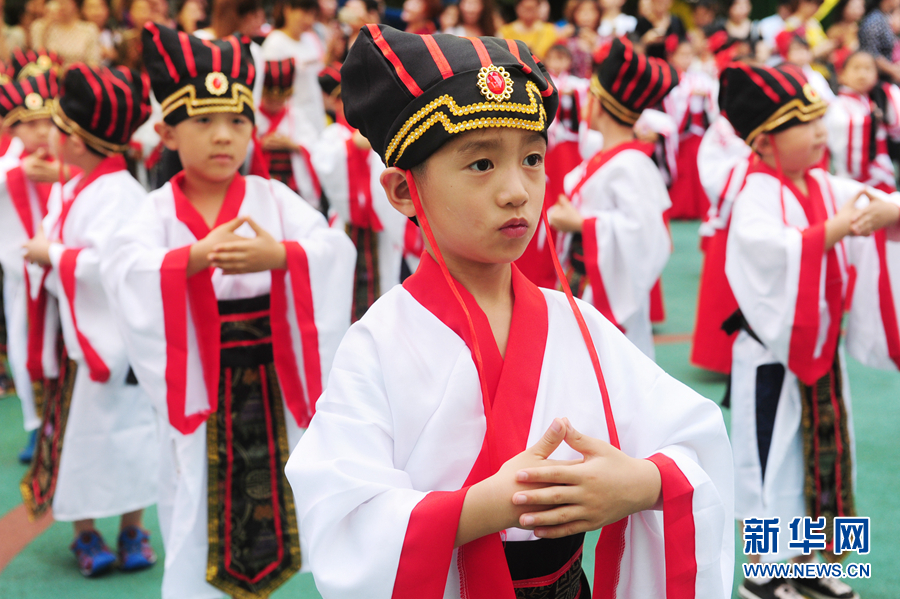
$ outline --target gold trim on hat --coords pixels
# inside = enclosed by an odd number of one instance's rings
[[[23,106],[17,106],[7,114],[3,121],[4,125],[10,127],[20,123],[24,123],[43,118],[51,118],[51,109],[49,103],[35,109],[29,109]]]
[[[22,67],[16,78],[17,81],[21,81],[29,77],[37,77],[51,70],[53,65],[51,59],[45,56],[39,58],[37,62],[31,62]],[[39,59],[48,59],[44,61]]]
[[[385,163],[389,165],[396,164],[406,149],[435,124],[440,122],[447,133],[453,134],[472,129],[488,127],[506,127],[540,131],[544,129],[547,118],[543,103],[539,100],[540,92],[535,82],[527,81],[526,90],[531,100],[529,104],[483,102],[460,107],[450,95],[445,94],[430,102],[410,117],[393,138],[387,148],[385,155]],[[490,117],[464,120],[454,123],[446,112],[434,112],[442,107],[446,107],[452,116],[463,117],[482,112],[510,112],[528,115],[539,115],[539,121],[504,117]],[[396,157],[391,158],[396,150]]]
[[[614,116],[623,122],[629,125],[634,125],[640,117],[640,112],[636,112],[624,106],[603,87],[596,75],[592,75],[590,86],[590,92],[599,99],[603,107]]]
[[[62,109],[58,98],[53,101],[50,115],[53,121],[61,130],[70,135],[78,135],[92,148],[105,156],[110,156],[114,154],[121,154],[127,152],[129,148],[129,144],[116,144],[99,138],[85,130],[77,123],[66,115]]]
[[[215,96],[222,96],[228,91],[228,79],[223,72],[211,72],[206,75],[205,82],[205,87],[209,93]]]
[[[252,111],[254,107],[252,92],[246,85],[235,82],[230,85],[231,91],[230,97],[197,99],[196,87],[192,84],[184,86],[166,98],[161,104],[163,118],[182,106],[186,108],[188,117],[207,114],[220,113],[242,113],[247,105]]]
[[[775,129],[795,118],[802,123],[807,123],[825,114],[829,106],[808,83],[803,86],[804,97],[812,104],[806,104],[802,98],[795,98],[779,108],[747,136],[746,143],[750,146],[758,135]]]

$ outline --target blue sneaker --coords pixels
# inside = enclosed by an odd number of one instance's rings
[[[30,464],[33,458],[35,452],[37,435],[38,429],[31,431],[28,441],[25,447],[19,452],[18,457],[19,461],[24,464]]]
[[[120,533],[118,540],[118,566],[121,570],[126,572],[139,570],[147,568],[156,563],[156,555],[149,542],[149,533],[138,527],[131,526],[123,529]]]
[[[88,531],[80,534],[73,543],[71,547],[77,559],[79,569],[84,576],[89,577],[101,574],[109,570],[115,562],[115,557],[109,549],[97,531]]]

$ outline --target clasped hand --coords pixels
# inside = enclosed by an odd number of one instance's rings
[[[862,236],[867,236],[880,229],[897,223],[900,218],[900,206],[885,200],[864,188],[849,204],[853,205],[850,230],[853,235]],[[870,199],[865,208],[855,209],[855,201],[864,195]]]
[[[491,532],[513,527],[532,530],[537,537],[554,538],[595,530],[637,512],[653,508],[660,498],[661,480],[657,467],[650,461],[630,457],[606,442],[583,434],[576,430],[567,419],[555,419],[548,430],[536,444],[504,463],[497,473],[477,485],[486,485],[490,492],[480,489],[473,498],[477,501],[482,497],[494,498],[494,512],[499,514]],[[548,459],[551,454],[564,442],[583,457],[569,461]]]
[[[207,267],[220,268],[225,275],[241,274],[286,268],[286,251],[284,245],[276,240],[250,217],[244,216],[234,219],[215,228],[205,237],[192,246],[188,274],[192,275]],[[244,223],[248,224],[257,235],[252,238],[247,238],[234,233]]]

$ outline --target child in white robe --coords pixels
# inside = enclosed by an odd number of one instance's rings
[[[720,105],[739,135],[758,154],[749,169],[743,189],[734,201],[727,243],[725,271],[738,304],[743,325],[734,344],[731,378],[732,434],[736,471],[736,515],[739,519],[780,517],[781,531],[777,553],[748,556],[753,561],[792,558],[809,562],[816,554],[789,547],[788,526],[797,517],[825,518],[825,549],[819,553],[833,563],[848,554],[834,554],[833,517],[855,517],[853,435],[848,384],[839,346],[841,322],[856,283],[856,293],[878,297],[877,277],[853,270],[862,266],[850,235],[867,235],[885,227],[896,236],[900,209],[900,195],[888,196],[849,179],[834,177],[817,167],[826,148],[825,103],[796,66],[756,67],[735,63],[723,73]],[[746,579],[739,590],[743,598],[798,597],[797,591],[819,597],[846,599],[859,597],[846,583],[833,578],[779,579]],[[878,310],[870,310],[867,320],[877,319]]]
[[[511,263],[522,254],[542,215],[546,129],[556,110],[557,94],[546,72],[520,41],[442,35],[418,36],[375,25],[362,29],[341,71],[347,121],[359,128],[388,166],[380,180],[394,208],[422,225],[429,245],[416,273],[381,297],[341,342],[329,382],[309,428],[285,469],[294,490],[316,586],[324,598],[514,598],[519,592],[552,598],[592,596],[581,566],[583,532],[604,526],[596,556],[594,595],[633,599],[678,594],[716,599],[730,596],[732,571],[731,483],[728,443],[718,408],[666,375],[593,308],[560,292],[535,287]]]
[[[659,103],[679,80],[673,68],[665,62],[639,54],[628,41],[615,40],[606,59],[601,63],[592,79],[589,103],[590,127],[603,133],[604,148],[567,176],[566,192],[548,212],[551,225],[558,230],[573,234],[565,241],[570,285],[577,296],[590,302],[648,356],[653,358],[654,350],[650,314],[650,295],[671,253],[671,243],[662,214],[670,207],[668,192],[659,170],[647,153],[649,145],[635,139],[633,128],[644,109]]]
[[[126,169],[124,154],[133,131],[149,116],[149,88],[138,73],[122,67],[112,70],[77,64],[67,69],[60,98],[52,106],[51,151],[61,160],[82,169],[81,175],[62,186],[54,185],[48,206],[48,213],[34,238],[25,244],[27,260],[47,268],[44,273],[31,271],[32,281],[39,281],[58,304],[64,342],[70,363],[74,363],[74,382],[67,416],[59,426],[61,448],[57,469],[49,473],[56,485],[50,488],[54,519],[74,522],[76,537],[72,547],[82,574],[89,577],[108,570],[116,560],[122,570],[133,571],[152,566],[156,558],[149,542],[149,534],[141,526],[143,509],[157,502],[157,454],[147,448],[157,443],[156,419],[151,404],[133,377],[118,328],[111,321],[111,311],[100,280],[99,264],[111,238],[127,216],[144,203],[145,191]],[[37,497],[45,474],[38,454],[22,485],[28,506],[47,507],[47,497]],[[112,554],[96,529],[94,519],[122,515],[116,556]],[[46,410],[40,432],[42,438],[53,431],[51,410]]]
[[[354,248],[343,233],[329,228],[323,216],[282,183],[237,172],[247,153],[253,129],[252,62],[248,47],[233,37],[206,43],[152,23],[143,30],[144,59],[164,116],[159,132],[165,146],[178,154],[184,170],[152,195],[113,240],[103,265],[104,281],[123,331],[134,371],[160,414],[161,496],[159,510],[166,560],[161,592],[164,599],[268,596],[301,568],[301,548],[293,497],[282,473],[284,463],[312,416],[339,340],[348,327]]]
[[[30,463],[34,453],[38,427],[41,420],[28,367],[28,309],[27,275],[21,249],[23,244],[32,238],[45,215],[51,184],[30,180],[25,160],[30,156],[37,156],[40,151],[46,152],[50,127],[50,104],[59,91],[56,72],[52,71],[16,82],[10,82],[0,87],[0,113],[11,140],[7,151],[0,160],[0,266],[2,270],[2,305],[5,322],[5,334],[6,356],[0,356],[0,360],[8,358],[10,374],[22,407],[24,427],[29,433],[28,443],[18,456],[22,463]],[[39,397],[42,376],[38,373],[35,377]]]

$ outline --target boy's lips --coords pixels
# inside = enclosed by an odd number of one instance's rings
[[[522,237],[528,232],[528,223],[526,219],[522,218],[515,218],[509,220],[500,227],[499,231],[509,238],[513,239]]]

